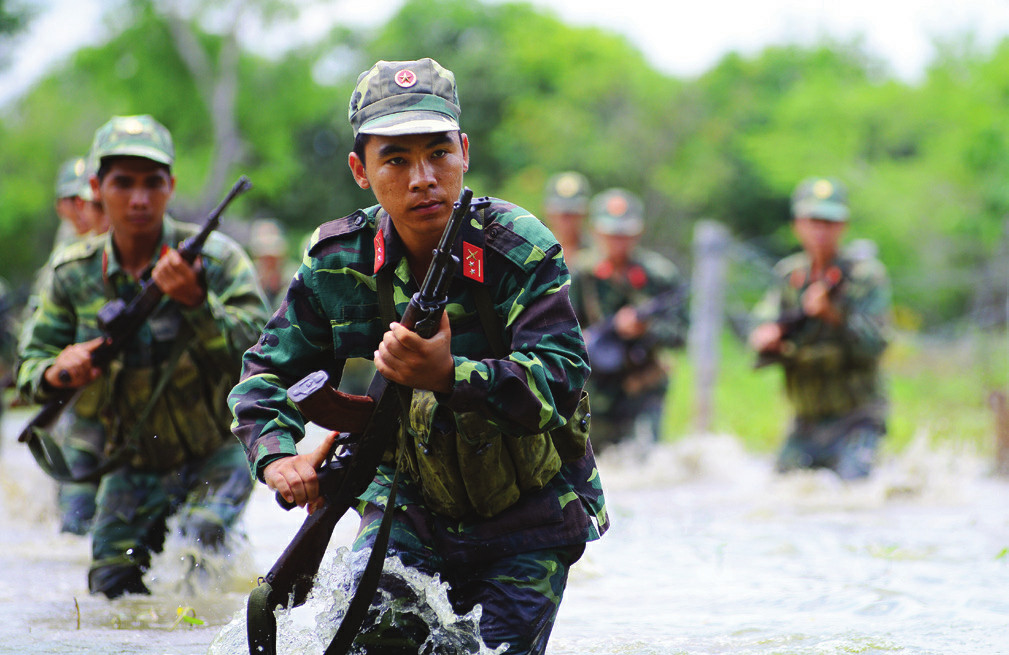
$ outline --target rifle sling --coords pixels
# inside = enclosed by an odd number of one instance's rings
[[[70,470],[62,453],[62,449],[44,428],[32,427],[27,443],[30,452],[41,469],[54,480],[64,483],[84,483],[97,482],[106,474],[124,465],[132,457],[134,444],[139,437],[143,424],[149,416],[175,371],[182,355],[188,345],[189,337],[183,332],[178,335],[168,359],[159,376],[158,381],[141,413],[117,453],[84,475],[74,475]]]
[[[381,523],[364,571],[339,627],[324,655],[345,655],[349,652],[372,603],[381,578],[391,530],[400,469],[400,458],[397,457],[396,466]],[[397,319],[392,282],[392,268],[386,267],[379,271],[377,281],[377,290],[380,314],[385,326]],[[395,383],[389,382],[399,397],[402,410],[402,419],[405,425],[408,421],[412,390]]]

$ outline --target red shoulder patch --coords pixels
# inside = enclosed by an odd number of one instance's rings
[[[384,263],[385,258],[384,237],[383,232],[380,230],[375,233],[374,242],[375,257],[374,264],[374,272],[377,273]]]
[[[484,280],[484,270],[483,249],[464,241],[463,244],[463,272],[464,276],[482,283]]]

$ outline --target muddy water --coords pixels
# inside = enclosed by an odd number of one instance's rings
[[[871,481],[844,485],[828,473],[805,473],[782,477],[771,474],[769,457],[745,454],[732,436],[689,437],[642,455],[633,451],[614,451],[599,460],[613,516],[613,528],[575,567],[548,652],[552,655],[598,654],[690,654],[957,653],[985,655],[1009,650],[1009,483],[991,476],[989,464],[972,453],[933,449],[919,444],[883,464]],[[240,615],[255,578],[269,568],[299,526],[303,515],[282,512],[263,488],[257,489],[243,522],[244,539],[238,540],[231,558],[205,562],[202,571],[192,572],[186,545],[171,540],[148,576],[154,595],[110,601],[88,595],[85,580],[89,548],[85,539],[57,534],[53,486],[14,437],[25,414],[7,414],[0,449],[0,608],[0,653],[191,654],[216,653],[242,652],[227,636],[242,632]],[[282,621],[282,629],[295,632],[291,653],[326,639],[316,618],[334,610],[322,600]],[[347,519],[336,528],[329,559],[353,537],[355,522]],[[327,576],[340,577],[332,566]]]

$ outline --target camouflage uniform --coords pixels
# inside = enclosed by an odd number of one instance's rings
[[[805,317],[785,335],[779,359],[784,372],[786,394],[796,413],[793,424],[775,465],[780,472],[803,468],[829,467],[845,480],[868,476],[879,442],[884,435],[888,404],[879,365],[888,340],[891,297],[886,268],[869,253],[842,250],[827,267],[827,276],[837,280],[831,303],[840,310],[843,319],[838,326],[817,318]],[[777,321],[784,316],[801,316],[801,297],[810,284],[810,257],[802,251],[783,259],[774,269],[782,283],[770,290],[754,312],[757,321]],[[843,187],[835,180],[810,179],[799,186],[793,200],[796,214],[836,221],[846,221],[848,216]]]
[[[105,373],[86,388],[76,408],[82,416],[99,418],[108,436],[107,455],[129,454],[128,463],[103,477],[98,491],[89,576],[90,590],[113,597],[125,592],[147,592],[140,576],[163,544],[167,518],[175,512],[181,516],[182,532],[208,548],[218,547],[244,507],[252,488],[242,449],[231,434],[227,394],[239,376],[241,353],[254,342],[269,312],[249,258],[234,241],[218,232],[210,234],[201,255],[207,298],[201,306],[185,308],[166,297]],[[69,245],[54,256],[51,275],[41,293],[40,306],[24,335],[20,349],[19,388],[37,401],[45,403],[50,389],[43,375],[64,347],[103,335],[96,322],[97,312],[112,298],[132,299],[140,290],[140,283],[119,266],[111,232]],[[116,117],[98,131],[93,149],[102,156],[135,155],[170,166],[173,152],[168,131],[148,117]],[[146,280],[160,257],[198,231],[199,226],[177,222],[164,215],[161,243],[141,277]],[[165,369],[170,372],[161,395],[152,393]]]
[[[623,347],[623,358],[620,366],[604,370],[592,359],[593,370],[589,383],[593,414],[592,440],[597,449],[641,434],[652,443],[660,437],[663,409],[670,382],[668,368],[661,358],[664,349],[682,346],[686,337],[688,322],[686,301],[682,299],[661,306],[649,320],[645,334],[634,340],[626,341],[615,337]],[[606,321],[624,306],[640,307],[661,294],[674,295],[686,285],[676,266],[662,255],[634,245],[624,272],[618,272],[602,252],[594,252],[592,258],[580,263],[573,274],[572,299],[581,324],[590,333],[603,329]],[[612,188],[593,199],[592,208],[593,225],[600,234],[636,236],[643,231],[643,211],[639,200],[624,190]],[[591,359],[594,340],[589,338]]]
[[[66,409],[52,429],[53,436],[61,447],[69,469],[76,477],[82,477],[95,470],[99,463],[105,446],[105,432],[97,416],[89,415],[87,408],[83,414],[74,406]],[[97,481],[92,482],[68,483],[57,483],[57,502],[60,515],[60,531],[84,536],[91,527],[96,509]],[[93,199],[89,181],[91,172],[86,157],[77,157],[65,162],[59,171],[56,184],[56,198],[82,197],[89,201]],[[51,273],[54,255],[62,248],[85,237],[79,236],[68,221],[61,221],[54,247],[49,259],[37,275],[36,284],[26,310],[26,317],[30,317],[37,307],[39,295]]]
[[[609,526],[602,491],[590,447],[580,458],[560,464],[536,486],[515,481],[498,495],[482,493],[491,504],[513,493],[501,506],[451,506],[452,499],[465,505],[468,496],[447,498],[437,492],[437,485],[451,480],[431,472],[461,466],[442,454],[451,447],[465,449],[464,436],[483,446],[474,455],[495,476],[516,452],[545,432],[562,426],[575,409],[588,370],[582,337],[568,299],[569,276],[557,242],[535,217],[511,203],[496,200],[463,227],[453,249],[463,262],[451,283],[446,311],[451,324],[455,379],[451,393],[414,392],[408,430],[401,430],[394,460],[400,461],[400,481],[389,551],[408,563],[452,582],[451,598],[460,612],[482,603],[481,633],[489,646],[510,642],[509,653],[543,652],[571,566],[589,540],[597,539]],[[286,400],[286,387],[321,367],[338,381],[347,359],[371,359],[388,326],[379,318],[378,277],[390,274],[399,315],[418,289],[405,258],[405,249],[388,214],[377,205],[320,226],[278,313],[268,324],[258,344],[246,353],[242,380],[229,399],[236,416],[235,432],[246,445],[253,471],[262,479],[263,468],[278,457],[296,454],[296,442],[303,437],[303,416]],[[418,88],[429,84],[434,64],[435,88],[455,96],[453,75],[428,60],[417,62],[380,62],[372,71],[378,79],[363,74],[354,98],[369,94],[397,70],[417,70]],[[384,464],[361,499],[362,526],[354,548],[368,548],[387,499],[393,465]],[[502,360],[493,353],[477,311],[476,289],[486,287],[510,353]],[[452,130],[436,120],[436,126],[416,133]],[[438,103],[425,98],[423,107]]]

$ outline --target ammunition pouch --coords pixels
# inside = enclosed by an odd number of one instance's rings
[[[589,419],[588,395],[583,393],[575,415],[562,427],[551,432],[521,437],[507,437],[477,412],[458,413],[441,411],[432,392],[414,390],[408,421],[399,434],[399,448],[406,454],[405,464],[414,479],[419,482],[425,501],[432,511],[456,519],[474,515],[486,518],[493,517],[516,502],[522,493],[542,488],[557,474],[563,463],[584,456],[588,439]]]
[[[125,447],[133,452],[127,462],[133,467],[150,471],[168,471],[188,461],[207,456],[222,446],[230,436],[230,413],[225,400],[234,382],[228,376],[202,370],[189,350],[185,350],[179,357],[174,369],[159,395],[153,399],[163,369],[156,367],[124,367],[120,360],[113,361],[107,370],[112,392],[103,418],[108,432],[107,452],[113,458]]]

